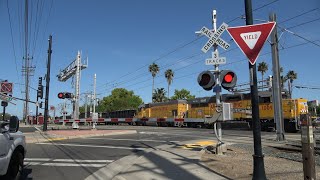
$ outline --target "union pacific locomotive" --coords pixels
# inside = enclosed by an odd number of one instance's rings
[[[143,104],[138,109],[135,119],[136,124],[141,124],[145,125],[152,124],[156,124],[159,126],[187,126],[189,127],[206,126],[210,125],[207,120],[216,114],[215,101],[215,96],[211,97],[198,98],[187,101],[185,100],[175,100],[167,102]],[[299,118],[301,114],[306,114],[308,109],[307,104],[307,100],[302,98],[296,99],[288,99],[284,98],[282,101],[282,105],[284,120],[284,128],[286,132],[296,132],[300,127]],[[252,123],[251,98],[250,94],[240,94],[228,94],[222,95],[222,101],[227,102],[232,104],[232,109],[234,121],[247,122],[250,127]],[[259,92],[259,107],[261,126],[263,130],[272,129],[275,127],[274,116],[274,112],[271,92],[264,91],[266,92]]]

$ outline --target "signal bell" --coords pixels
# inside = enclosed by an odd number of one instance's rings
[[[209,71],[204,71],[200,73],[198,77],[198,82],[201,87],[205,90],[210,91],[208,90],[212,90],[213,86],[217,85],[216,84],[215,81],[215,77],[213,73]]]
[[[237,81],[237,77],[235,73],[233,71],[229,70],[222,70],[220,73],[220,80],[219,78],[222,87],[227,90],[233,89],[235,86]]]

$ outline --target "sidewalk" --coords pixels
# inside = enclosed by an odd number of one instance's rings
[[[29,143],[34,143],[50,141],[61,140],[68,139],[81,138],[95,136],[105,136],[116,135],[129,134],[133,134],[137,133],[136,130],[98,130],[94,129],[92,130],[49,130],[45,132],[39,131],[38,131],[31,133],[24,133],[26,137],[26,142]]]
[[[218,180],[228,179],[228,178],[209,168],[205,164],[205,162],[201,162],[200,158],[202,153],[197,149],[195,150],[186,148],[186,144],[192,144],[194,141],[188,141],[186,142],[180,142],[179,144],[165,145],[158,146],[155,148],[150,147],[148,150],[124,157],[102,168],[90,176],[85,179],[88,180],[106,179],[123,180],[163,180],[172,179],[195,180],[207,180],[211,179]]]

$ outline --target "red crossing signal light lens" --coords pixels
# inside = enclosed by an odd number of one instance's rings
[[[224,77],[224,81],[228,83],[232,82],[233,79],[233,75],[229,74],[226,74]]]

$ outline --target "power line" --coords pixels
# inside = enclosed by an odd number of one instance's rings
[[[15,64],[16,74],[17,72],[17,77],[19,80],[20,81],[18,70],[17,60],[15,47],[13,37],[12,25],[10,12],[8,2],[9,4],[8,0],[7,1],[7,9],[9,20],[10,28],[11,38],[13,50]]]
[[[297,25],[292,26],[288,28],[285,29],[290,29],[298,27],[306,24],[314,22],[320,20],[320,18],[316,18],[318,19],[311,20]]]
[[[278,23],[283,23],[294,19],[302,16],[311,12],[318,10],[320,8],[314,8],[316,9],[312,9],[308,11],[307,11],[295,16],[280,22]]]
[[[263,5],[257,8],[252,10],[252,12],[256,11],[270,5],[280,0],[275,0],[271,2]],[[242,14],[242,15],[235,18],[227,22],[227,24],[228,24],[238,19],[240,19],[246,15],[244,14]]]
[[[300,46],[305,45],[311,43],[309,42],[305,42],[307,43],[302,43],[286,47],[278,51],[281,51],[289,49]],[[226,66],[239,63],[242,62],[247,61],[247,58],[242,59],[244,60],[240,60],[232,62],[231,62],[221,65],[222,66]],[[175,79],[179,79],[187,77],[193,75],[197,74],[203,71],[199,71],[185,75],[174,78]],[[133,90],[138,90],[152,86],[150,85],[148,86],[141,87],[137,89],[132,90],[135,91]],[[273,53],[271,52],[267,52],[260,55],[261,56],[267,55]],[[150,79],[134,84],[134,85],[151,80],[151,77]],[[157,84],[162,84],[166,82],[167,81],[163,81]]]
[[[191,44],[201,38],[202,37],[199,37],[195,39],[190,42],[188,42],[188,43],[178,47],[167,53],[154,60],[153,62],[156,62],[161,59],[173,53],[182,48],[187,46],[187,45]],[[150,64],[147,64],[143,66],[132,72],[130,72],[120,77],[116,80],[111,81],[110,84],[111,84],[118,80],[119,79],[120,79],[138,71],[145,67],[146,67]],[[255,11],[256,11],[272,4],[280,0],[275,0],[271,2],[263,5],[252,10]],[[240,18],[244,16],[245,15],[241,15],[241,16],[235,18],[227,22],[227,24],[233,22],[235,20]],[[97,87],[101,87],[109,83],[106,83]]]
[[[163,58],[168,56],[189,45],[195,42],[201,38],[202,37],[198,37],[189,42],[185,44],[183,44],[173,49],[173,50],[166,53],[162,55],[153,61],[154,62],[156,62]],[[124,75],[119,77],[119,78],[110,82],[111,84],[116,81],[122,78],[132,74],[142,69],[143,68],[147,67],[150,64],[145,64],[147,65],[144,65],[140,67],[136,70],[128,73]],[[104,85],[106,84],[101,85],[103,86]],[[100,87],[101,87],[101,86],[97,86]]]

